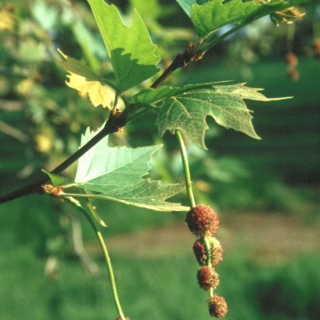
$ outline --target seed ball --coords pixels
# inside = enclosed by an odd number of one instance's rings
[[[198,205],[191,209],[187,214],[185,220],[191,232],[196,235],[203,235],[208,234],[213,236],[216,232],[219,226],[219,220],[218,216],[212,208],[208,206],[202,205]]]
[[[219,282],[218,275],[216,271],[211,267],[207,266],[202,266],[198,271],[197,276],[198,282],[200,287],[206,291],[207,291],[210,289],[214,289],[218,286]]]
[[[204,243],[199,239],[197,239],[194,244],[193,247],[193,251],[199,264],[199,265],[203,266],[207,264],[207,258],[208,260],[207,253]]]
[[[224,298],[217,295],[213,295],[208,301],[209,311],[210,316],[217,318],[223,318],[227,314],[228,308],[227,304]]]

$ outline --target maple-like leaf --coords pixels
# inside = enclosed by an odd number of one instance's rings
[[[94,15],[104,42],[114,70],[117,86],[121,92],[126,90],[136,85],[149,78],[158,72],[156,65],[159,61],[159,57],[155,55],[156,46],[152,42],[146,27],[137,11],[134,11],[134,23],[129,27],[124,24],[117,8],[113,5],[109,5],[102,0],[88,0]]]
[[[159,128],[159,134],[162,136],[166,130],[174,131],[179,130],[188,136],[201,148],[206,149],[204,141],[205,132],[208,127],[206,121],[206,116],[212,116],[217,123],[222,126],[240,131],[254,138],[259,139],[259,137],[256,133],[252,124],[252,119],[251,112],[244,103],[243,99],[266,101],[286,99],[287,98],[279,98],[269,99],[259,92],[261,89],[244,87],[244,84],[228,85],[211,85],[207,84],[205,88],[198,88],[184,92],[180,92],[170,97],[163,100],[163,104],[159,112],[156,122]]]
[[[65,54],[62,51],[58,50],[64,60],[55,59],[56,63],[69,73],[67,76],[68,80],[66,83],[69,87],[76,89],[82,97],[88,96],[92,104],[96,107],[100,105],[107,108],[112,109],[115,97],[115,91],[111,87],[104,84],[102,78],[80,62],[75,59],[69,57]]]
[[[64,193],[62,196],[83,197],[110,200],[159,211],[185,211],[190,209],[177,203],[168,202],[164,200],[176,194],[184,188],[184,184],[165,184],[159,181],[153,181],[148,178],[141,178],[147,175],[150,168],[149,162],[153,153],[159,149],[162,145],[137,148],[117,147],[108,147],[108,138],[104,138],[79,159],[75,182],[71,183],[58,176],[50,174],[49,175],[54,185],[57,181],[59,186],[64,185]],[[69,187],[76,187],[90,191],[95,192],[94,194],[72,194],[65,192]],[[88,128],[86,133],[81,140],[81,145],[83,145],[93,137],[97,132],[90,132]]]
[[[214,82],[194,84],[189,84],[182,87],[165,86],[155,89],[151,88],[147,88],[142,90],[130,99],[130,103],[137,103],[145,105],[156,104],[162,101],[166,98],[168,98],[172,96],[181,94],[195,89],[208,88],[212,88],[213,85],[216,85],[227,82],[229,81],[221,81],[219,82]]]
[[[248,1],[240,0],[233,0],[227,1],[219,0],[201,1],[191,0],[177,0],[186,13],[190,16],[199,37],[203,37],[225,25],[233,23],[240,24],[246,24],[266,15],[273,13],[273,12],[282,10],[292,6],[296,6],[308,1],[310,0],[246,0]]]

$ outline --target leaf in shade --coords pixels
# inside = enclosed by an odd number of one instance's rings
[[[280,11],[289,7],[296,6],[308,1],[310,0],[246,0],[248,1],[240,0],[232,0],[228,1],[216,0],[212,0],[202,5],[197,4],[193,4],[191,10],[191,19],[195,27],[198,36],[203,37],[216,30],[224,26],[232,23],[241,24],[246,24],[276,11]]]
[[[104,42],[114,70],[117,84],[121,92],[126,90],[138,84],[154,75],[158,72],[156,65],[159,61],[159,57],[155,55],[156,46],[152,42],[149,34],[142,20],[137,11],[134,11],[134,23],[129,27],[123,23],[118,9],[113,5],[109,5],[102,0],[88,0]]]
[[[58,50],[58,51],[62,57],[62,60],[56,59],[55,60],[56,63],[66,71],[83,77],[88,81],[98,81],[102,82],[102,78],[86,66],[79,61],[70,57],[65,54],[59,49]]]
[[[156,122],[159,128],[159,132],[161,137],[167,129],[173,132],[178,129],[192,139],[201,148],[206,149],[204,141],[205,131],[208,127],[206,121],[206,116],[212,116],[218,124],[227,128],[231,128],[244,133],[253,138],[260,139],[253,128],[251,112],[244,103],[243,99],[266,101],[286,99],[287,98],[277,98],[271,99],[267,98],[259,92],[262,89],[251,88],[245,87],[243,83],[234,85],[214,85],[210,88],[201,88],[192,90],[172,96],[164,100],[163,105],[160,110]]]

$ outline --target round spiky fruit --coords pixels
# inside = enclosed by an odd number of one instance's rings
[[[209,252],[207,252],[207,249],[205,245],[205,240],[206,239],[202,238],[196,240],[193,246],[193,250],[199,264],[199,265],[203,266],[208,264],[208,258],[210,258],[210,262],[212,267],[216,266],[222,259],[222,254],[223,250],[221,246],[219,241],[214,237],[210,236],[208,240],[207,240],[210,247],[209,248]]]
[[[197,277],[198,281],[200,287],[206,291],[207,291],[210,289],[214,289],[218,286],[219,282],[218,275],[216,271],[211,267],[207,266],[202,266],[198,271]]]
[[[208,301],[209,310],[209,314],[213,317],[218,318],[224,318],[227,313],[228,309],[227,304],[224,298],[217,295],[213,295]]]
[[[202,205],[198,205],[191,209],[187,214],[185,220],[191,232],[197,235],[211,235],[213,236],[216,232],[219,226],[219,220],[218,216],[212,208],[208,206]]]

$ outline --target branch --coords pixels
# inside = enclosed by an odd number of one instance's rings
[[[96,144],[105,137],[110,134],[119,131],[121,127],[125,126],[124,118],[118,119],[118,116],[111,113],[108,120],[105,125],[103,129],[96,135],[86,144],[68,158],[51,172],[52,173],[59,174],[67,168],[76,161]],[[42,194],[43,190],[42,185],[46,183],[49,180],[46,174],[42,178],[22,188],[0,197],[0,204],[34,193]]]
[[[86,144],[76,152],[73,154],[51,172],[51,173],[58,174],[63,171],[76,161],[102,139],[108,135],[116,132],[126,125],[128,117],[131,114],[135,111],[137,106],[135,104],[127,106],[120,115],[111,113],[106,123],[104,128]],[[161,84],[177,69],[187,66],[190,62],[199,60],[202,58],[203,54],[196,52],[194,43],[190,43],[184,53],[178,54],[171,64],[155,82],[150,87],[156,89]],[[0,197],[0,204],[34,193],[42,194],[43,190],[42,186],[48,181],[48,176],[43,174],[43,177],[36,181],[26,186]]]
[[[200,60],[203,56],[203,54],[202,53],[198,53],[195,49],[195,44],[193,43],[189,43],[187,48],[184,53],[180,54],[179,53],[170,65],[163,73],[151,86],[151,88],[155,89],[156,88],[161,84],[177,69],[185,67],[191,62]]]

